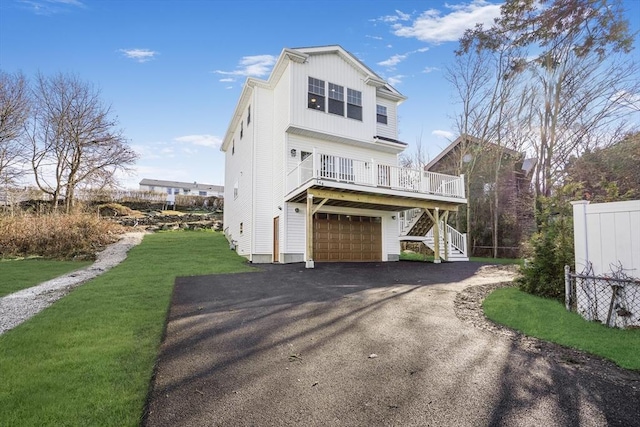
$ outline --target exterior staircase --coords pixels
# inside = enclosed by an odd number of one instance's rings
[[[430,217],[421,209],[413,209],[400,213],[401,223],[400,241],[421,241],[433,251],[435,251],[434,224]],[[440,258],[446,261],[468,261],[466,233],[460,233],[454,228],[444,222],[440,222],[440,236],[439,240]],[[447,233],[449,247],[445,248],[444,232]]]

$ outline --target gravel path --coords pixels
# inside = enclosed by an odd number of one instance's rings
[[[0,298],[0,334],[12,329],[35,315],[67,294],[73,289],[107,271],[125,259],[129,250],[140,243],[146,232],[132,232],[124,234],[120,240],[108,246],[102,251],[98,253],[96,261],[90,266],[84,269],[74,271],[30,288],[24,289]]]

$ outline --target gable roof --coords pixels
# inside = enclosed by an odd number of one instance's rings
[[[328,45],[324,46],[293,48],[284,48],[277,60],[267,80],[250,77],[246,79],[243,89],[220,147],[220,151],[226,151],[231,143],[233,132],[237,127],[252,95],[254,87],[259,86],[273,89],[284,72],[290,61],[301,63],[306,62],[310,55],[337,54],[365,76],[364,80],[366,84],[376,87],[379,96],[401,103],[407,98],[394,88],[361,61],[357,57],[338,45]]]
[[[480,139],[471,135],[460,135],[443,150],[433,159],[425,165],[424,170],[427,171],[429,170],[456,148],[459,144],[465,140],[478,144],[480,144]],[[501,147],[503,151],[511,155],[518,155],[519,153],[515,150],[510,149],[506,147]],[[491,144],[496,146],[498,145],[488,142],[486,144]]]
[[[461,135],[456,139],[432,160],[424,166],[424,170],[428,171],[455,149],[462,141],[467,140],[477,144],[481,143],[480,139],[471,135]],[[530,176],[534,169],[537,163],[537,158],[524,158],[521,165],[519,167],[525,176]],[[518,151],[505,147],[500,147],[496,144],[489,142],[486,143],[501,148],[503,152],[512,156],[524,155],[524,153],[519,153]]]

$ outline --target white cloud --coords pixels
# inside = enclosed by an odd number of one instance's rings
[[[432,135],[434,135],[438,137],[443,138],[450,140],[452,140],[454,136],[454,135],[452,132],[444,130],[434,130],[433,132],[432,130]]]
[[[406,21],[410,19],[411,15],[403,12],[399,10],[395,10],[396,14],[394,15],[390,15],[384,16],[374,20],[375,21],[379,21],[389,23],[395,23],[399,21]]]
[[[124,56],[130,59],[132,59],[140,63],[143,63],[149,61],[155,57],[159,53],[148,49],[135,49],[120,49],[119,52],[123,53]]]
[[[370,38],[376,40],[383,40],[383,38],[379,36],[365,35],[366,38]]]
[[[428,66],[424,68],[422,72],[427,74],[435,71],[439,71],[440,69],[436,67],[430,67]]]
[[[397,75],[389,77],[388,76],[387,81],[388,83],[393,86],[396,86],[402,83],[403,78],[407,76],[404,75]]]
[[[277,57],[270,55],[257,55],[255,56],[246,56],[241,59],[236,70],[230,71],[216,70],[215,73],[225,75],[252,77],[262,77],[268,74],[271,70],[277,59]]]
[[[428,51],[429,49],[427,46],[422,48],[411,51],[404,54],[397,54],[392,56],[388,59],[384,61],[378,62],[377,65],[389,68],[393,68],[399,63],[403,61],[413,54],[418,53],[422,53]]]
[[[237,80],[233,78],[223,78],[218,80],[221,82],[234,82]]]
[[[183,136],[173,139],[178,142],[193,144],[200,146],[210,147],[215,148],[219,148],[222,142],[220,138],[212,135],[204,134],[206,135],[191,135]]]
[[[33,12],[40,15],[50,15],[68,10],[67,6],[82,8],[86,7],[82,1],[78,0],[17,0],[22,4],[29,8]]]
[[[421,14],[408,26],[403,25],[397,21],[406,21],[406,19],[400,19],[384,22],[392,22],[393,33],[399,37],[415,38],[421,41],[435,43],[458,41],[466,29],[472,28],[479,23],[489,26],[493,23],[494,19],[500,15],[500,4],[490,3],[485,0],[473,0],[469,3],[464,3],[457,5],[445,4],[445,8],[449,9],[449,13],[442,14],[441,10],[429,9]]]
[[[376,63],[381,66],[388,67],[392,67],[396,65],[406,59],[408,55],[405,55],[397,54],[384,61],[383,61]]]

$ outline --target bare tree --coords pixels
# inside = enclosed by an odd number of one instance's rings
[[[416,140],[416,144],[412,148],[412,150],[401,153],[399,157],[399,165],[402,167],[415,169],[422,170],[428,162],[428,155],[425,150],[426,148],[422,142],[422,134]]]
[[[522,99],[518,98],[516,90],[521,82],[518,74],[511,72],[514,63],[519,60],[520,53],[518,49],[496,38],[493,49],[469,49],[457,52],[455,60],[447,70],[446,77],[453,87],[456,98],[461,107],[455,121],[460,137],[453,160],[455,164],[453,170],[455,174],[465,173],[466,194],[469,199],[466,210],[466,230],[470,234],[469,245],[474,244],[475,236],[485,233],[485,229],[491,229],[491,242],[495,258],[498,254],[501,205],[500,207],[502,176],[507,165],[502,162],[507,158],[512,158],[512,150],[519,149],[518,141],[511,137],[509,130],[515,127],[522,109]],[[481,218],[473,217],[487,214],[479,209],[479,204],[485,204],[488,198],[489,215]]]
[[[137,160],[137,155],[128,145],[121,131],[116,128],[118,122],[111,117],[111,108],[103,104],[100,98],[100,92],[91,85],[72,75],[58,74],[49,78],[38,74],[34,90],[35,110],[27,132],[31,143],[31,163],[37,186],[54,199],[54,206],[58,206],[58,200],[64,195],[66,213],[70,212],[73,205],[75,191],[80,185],[96,184],[100,185],[112,180],[116,171],[125,170]]]
[[[507,0],[495,25],[486,30],[480,26],[466,32],[461,41],[461,52],[484,51],[495,51],[507,43],[528,53],[512,64],[510,73],[526,74],[530,82],[521,88],[529,94],[522,97],[527,100],[527,126],[533,136],[528,141],[538,160],[535,178],[536,196],[550,196],[553,186],[562,181],[565,164],[571,154],[576,155],[594,143],[594,138],[606,134],[619,133],[626,117],[633,112],[624,101],[639,90],[637,65],[625,57],[632,47],[632,41],[627,22],[623,17],[623,4],[616,0]]]
[[[26,79],[22,73],[10,74],[0,70],[0,182],[6,186],[11,184],[25,172],[20,165],[26,154],[25,146],[21,140],[24,130],[24,125],[28,119],[30,112],[30,101],[28,84]]]

